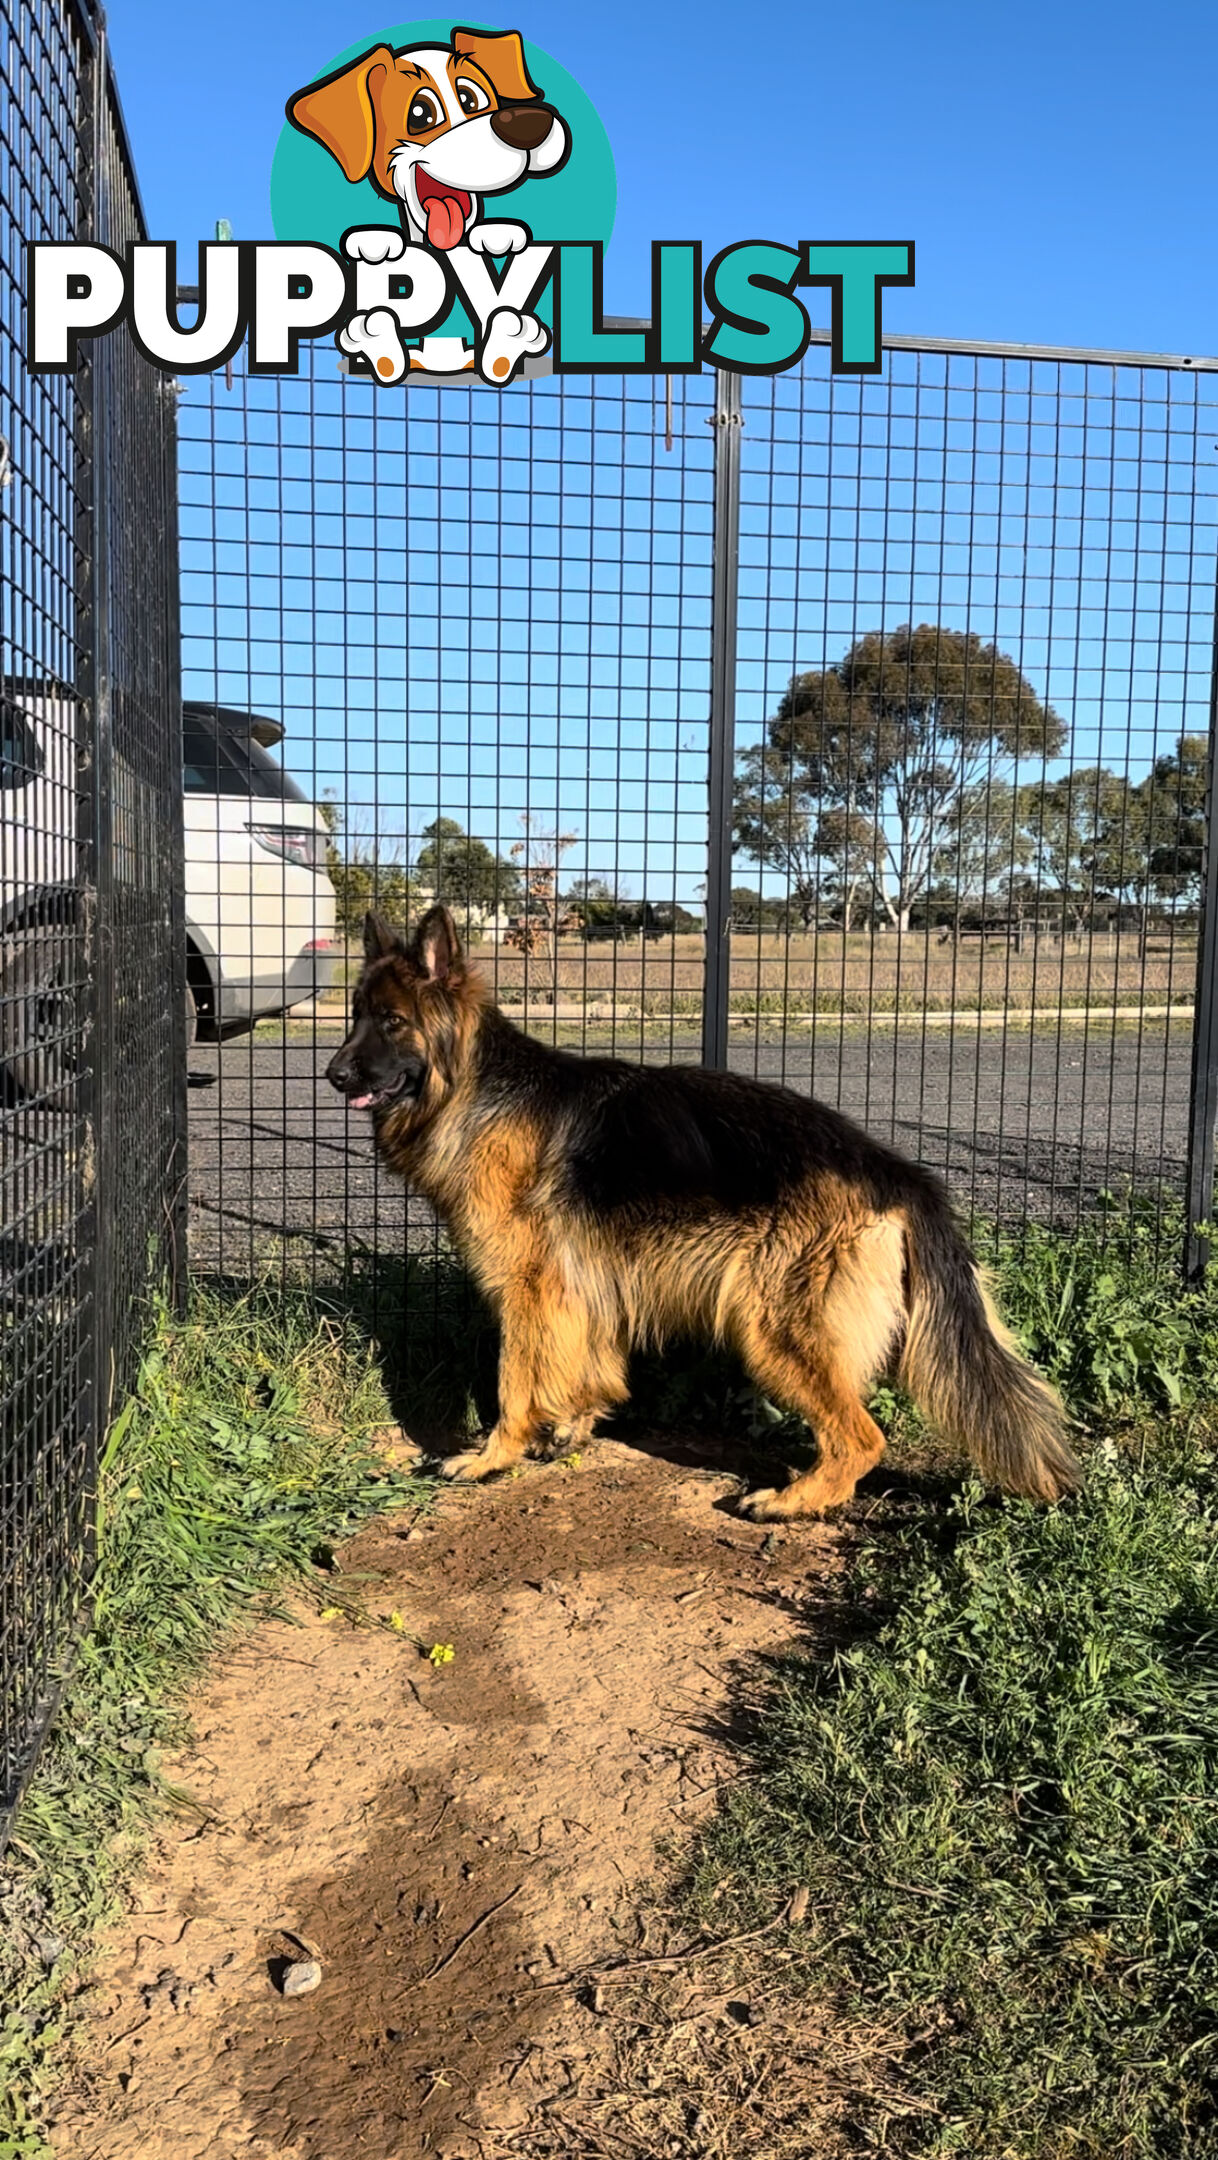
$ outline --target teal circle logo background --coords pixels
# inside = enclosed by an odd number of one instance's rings
[[[574,79],[548,53],[525,38],[524,47],[529,74],[568,127],[571,153],[557,174],[528,177],[515,188],[483,199],[483,212],[487,219],[524,222],[540,242],[610,240],[616,207],[616,175],[607,135],[592,103]],[[309,241],[338,248],[343,232],[355,226],[400,225],[394,206],[369,180],[352,184],[325,148],[285,121],[273,159],[270,190],[273,232],[279,241]],[[318,66],[313,75],[285,88],[285,98],[383,43],[395,49],[424,44],[449,45],[455,21],[463,28],[492,28],[452,16],[375,29]]]

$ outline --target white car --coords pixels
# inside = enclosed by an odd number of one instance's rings
[[[202,1034],[235,1033],[314,997],[330,984],[335,958],[335,894],[326,869],[327,824],[323,816],[268,750],[283,740],[283,726],[268,717],[190,700],[183,707],[185,862],[187,972]]]
[[[284,732],[280,723],[258,715],[191,701],[184,706],[185,899],[189,1036],[235,1033],[312,998],[328,985],[334,964],[335,895],[326,870],[327,822],[267,750]],[[71,1070],[71,1046],[79,1023],[73,1017],[77,774],[74,703],[65,693],[13,682],[0,688],[0,1059],[4,1080],[28,1096],[58,1089]],[[127,863],[144,868],[135,822],[144,792],[121,758],[115,757],[113,814],[115,878],[121,883]]]

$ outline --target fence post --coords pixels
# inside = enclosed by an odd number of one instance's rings
[[[94,1216],[93,1260],[95,1377],[93,1445],[100,1449],[110,1418],[113,1392],[115,1324],[113,1259],[117,1224],[114,1148],[115,1028],[113,810],[114,731],[110,569],[111,480],[114,354],[106,340],[98,339],[92,351],[92,536],[93,540],[92,861],[93,942],[91,976],[93,1009],[90,1043]],[[108,93],[108,42],[105,17],[99,17],[93,63],[93,221],[95,238],[113,246],[112,177],[106,123]]]
[[[1214,638],[1211,683],[1202,877],[1191,1062],[1189,1128],[1186,1181],[1187,1218],[1184,1263],[1185,1281],[1195,1282],[1204,1274],[1210,1257],[1209,1226],[1212,1220],[1215,1158],[1215,1125],[1218,1118],[1218,847],[1215,843],[1216,769],[1218,762],[1218,591],[1216,587]]]
[[[735,710],[742,400],[740,376],[718,369],[715,377],[711,685],[709,740],[709,814],[702,1061],[709,1068],[726,1069],[730,993],[732,848],[732,812],[735,753]]]
[[[169,1233],[169,1291],[175,1309],[180,1315],[185,1312],[188,1289],[187,1253],[188,1195],[188,1056],[186,1019],[188,990],[186,959],[184,831],[180,795],[168,853],[173,954],[171,1031],[173,1080],[173,1135],[165,1196]],[[168,376],[158,384],[161,416],[162,494],[166,523],[165,546],[168,568],[164,588],[164,680],[167,686],[166,717],[178,746],[182,732],[180,595],[178,577],[179,526],[178,517],[178,384]]]

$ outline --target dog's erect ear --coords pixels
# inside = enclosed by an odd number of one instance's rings
[[[517,31],[497,33],[454,27],[451,40],[455,56],[466,55],[475,62],[492,84],[502,104],[511,105],[538,98],[541,93],[529,77],[521,37]]]
[[[416,937],[413,956],[422,972],[429,980],[445,982],[459,970],[462,962],[462,948],[452,915],[444,905],[435,905],[420,924]]]
[[[393,955],[404,955],[406,951],[405,943],[399,932],[378,913],[371,911],[366,914],[364,933],[364,945],[365,959],[368,965]]]
[[[394,68],[394,52],[384,43],[335,74],[292,95],[286,106],[288,120],[299,130],[317,139],[339,163],[348,182],[362,181],[371,170],[376,144],[376,112],[373,95],[383,72]]]

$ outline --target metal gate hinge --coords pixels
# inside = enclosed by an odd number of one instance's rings
[[[743,414],[720,411],[706,418],[705,424],[714,427],[721,427],[733,425],[743,428],[744,418]]]

